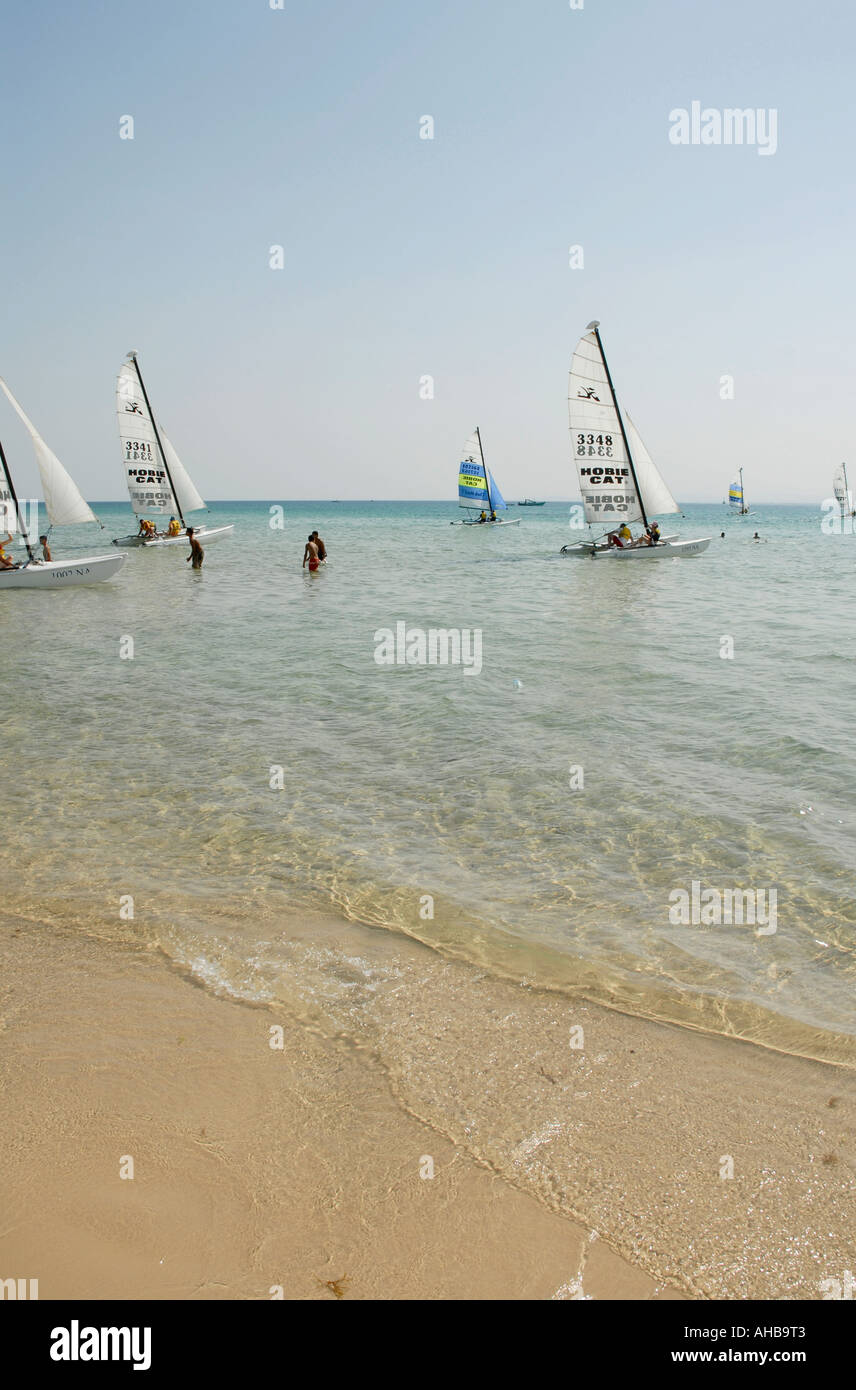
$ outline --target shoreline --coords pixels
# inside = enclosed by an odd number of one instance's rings
[[[432,1299],[669,1298],[681,1295],[659,1286],[570,1219],[550,1212],[396,1103],[381,1069],[365,1056],[261,1005],[219,997],[145,947],[129,949],[18,921],[3,939],[0,1042],[3,1106],[0,1151],[8,1218],[0,1243],[0,1274],[39,1279],[39,1298],[270,1299],[280,1286],[283,1298]],[[270,1048],[270,1026],[283,1027],[282,1050]],[[435,1177],[420,1177],[431,1159]]]
[[[249,998],[226,996],[210,955],[178,960],[166,942],[117,942],[21,920],[3,945],[0,1057],[7,1111],[0,1152],[13,1218],[0,1246],[6,1274],[39,1278],[43,1297],[265,1297],[279,1283],[287,1298],[333,1297],[345,1272],[344,1296],[371,1298],[819,1298],[821,1281],[852,1267],[856,1169],[856,1076],[839,1068],[551,993],[528,982],[511,983],[394,933],[334,918],[301,915],[255,955]],[[122,1156],[135,1158],[134,1181],[117,1177]],[[282,1028],[282,1049],[270,1048],[270,1028]],[[419,1177],[427,1157],[436,1176]]]

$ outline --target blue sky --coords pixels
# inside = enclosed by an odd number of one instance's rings
[[[834,465],[853,458],[853,45],[856,23],[846,3],[588,0],[576,11],[565,0],[287,1],[278,11],[265,0],[151,0],[139,7],[53,3],[4,9],[2,270],[0,372],[91,499],[124,497],[113,404],[115,374],[128,348],[138,349],[150,396],[205,497],[454,497],[457,455],[476,422],[505,496],[576,496],[567,422],[567,371],[575,340],[597,316],[619,394],[680,500],[721,500],[739,464],[754,500],[815,502],[829,495]],[[669,113],[699,100],[704,107],[776,109],[779,147],[770,157],[749,146],[676,146],[669,141]],[[4,401],[0,433],[13,460],[30,460],[24,434]],[[568,246],[583,246],[584,269],[569,269]],[[284,246],[284,269],[269,269],[269,247]],[[134,116],[134,140],[119,139],[121,116]],[[722,375],[734,375],[734,400],[719,398]],[[419,139],[421,116],[434,117],[434,140]],[[419,399],[422,376],[434,377],[434,400]]]

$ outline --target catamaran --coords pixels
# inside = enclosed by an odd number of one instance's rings
[[[458,494],[460,507],[483,514],[489,519],[495,511],[506,510],[507,506],[492,474],[486,467],[479,428],[472,434],[464,445],[464,457],[458,468]],[[519,525],[521,518],[510,520],[495,517],[486,523],[492,526]],[[484,524],[478,516],[449,524],[468,526]]]
[[[856,515],[854,508],[854,499],[852,491],[849,489],[846,468],[846,464],[842,463],[833,478],[833,488],[835,497],[839,504],[842,516],[852,517]]]
[[[675,535],[662,536],[653,544],[646,544],[651,517],[681,512],[645,446],[629,415],[620,409],[600,338],[598,321],[591,322],[577,346],[572,360],[569,382],[569,421],[585,519],[590,528],[599,523],[608,529],[590,540],[562,547],[561,553],[571,556],[609,555],[622,559],[646,559],[695,556],[708,549],[710,538],[682,541]],[[618,538],[616,529],[626,523],[627,532],[635,522],[642,522],[642,537]],[[607,536],[616,537],[611,544]]]
[[[739,478],[730,484],[728,501],[731,511],[737,515],[749,515],[749,509],[746,503],[743,480],[743,469],[739,468]]]
[[[56,589],[98,582],[110,578],[121,569],[126,557],[112,554],[61,560],[47,560],[36,555],[25,523],[3,446],[0,442],[0,460],[6,485],[0,484],[0,526],[5,534],[21,533],[29,558],[13,568],[0,568],[0,588],[35,588]],[[0,386],[30,434],[40,475],[44,500],[50,526],[73,525],[99,521],[67,471],[39,434],[4,381],[0,378]]]
[[[205,504],[162,427],[154,418],[135,352],[130,352],[120,370],[117,385],[117,415],[128,489],[133,510],[138,517],[145,518],[155,515],[175,517],[181,524],[176,535],[158,534],[152,529],[147,532],[142,524],[138,533],[114,539],[113,544],[119,546],[166,546],[187,545],[185,513],[207,508]],[[233,534],[234,526],[230,524],[217,527],[199,526],[193,528],[195,537],[204,542],[212,542]]]

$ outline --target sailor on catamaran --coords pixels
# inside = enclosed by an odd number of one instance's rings
[[[7,569],[14,569],[19,567],[6,552],[5,546],[13,543],[13,533],[9,532],[5,541],[0,542],[0,567]]]

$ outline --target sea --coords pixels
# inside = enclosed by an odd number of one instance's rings
[[[562,556],[560,548],[581,538],[571,501],[507,511],[515,526],[460,527],[458,507],[446,502],[266,502],[213,503],[206,524],[234,523],[234,537],[207,546],[203,570],[193,572],[182,549],[132,549],[114,581],[54,593],[22,590],[0,593],[4,659],[2,884],[9,907],[142,946],[157,945],[207,987],[263,1002],[299,985],[302,998],[327,987],[316,956],[305,979],[282,925],[305,915],[334,916],[491,972],[624,1011],[850,1066],[856,1062],[853,701],[856,649],[850,609],[856,577],[856,537],[824,528],[818,507],[760,505],[742,519],[717,506],[688,506],[662,530],[712,540],[702,557],[639,563]],[[94,504],[105,529],[67,527],[51,536],[54,558],[112,551],[111,538],[136,529],[127,504]],[[301,566],[306,535],[316,528],[326,543],[329,561],[313,574]]]

